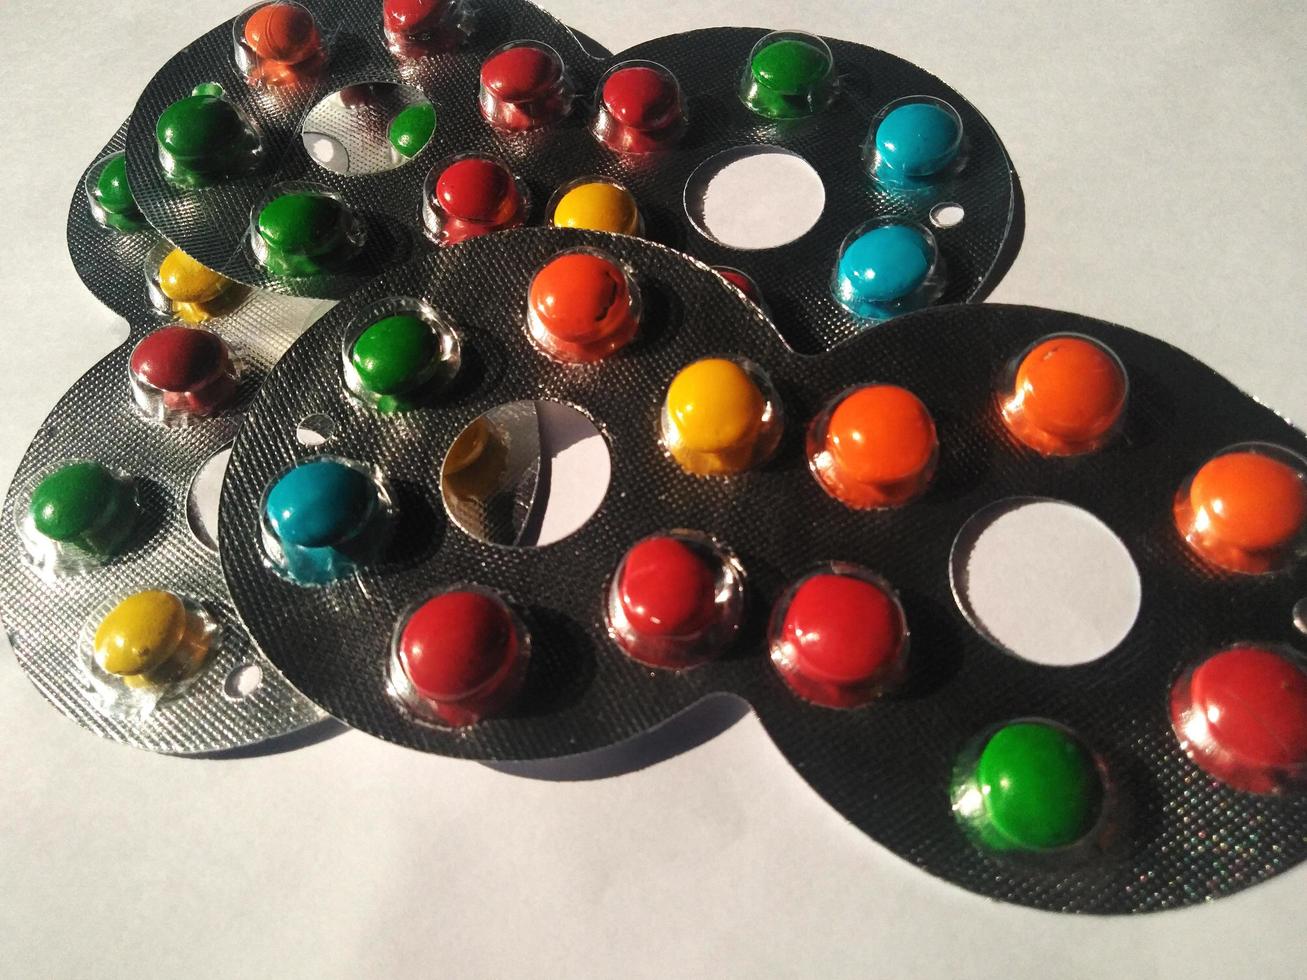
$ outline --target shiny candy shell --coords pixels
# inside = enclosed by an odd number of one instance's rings
[[[449,591],[428,600],[413,613],[401,632],[398,652],[408,678],[422,697],[439,702],[457,702],[482,692],[510,669],[518,653],[516,634],[511,616],[501,601],[479,591]]]
[[[674,124],[680,117],[679,91],[675,80],[663,72],[649,66],[637,65],[616,70],[604,82],[602,97],[605,107],[620,124],[644,130],[658,130]]]
[[[440,175],[436,183],[435,194],[439,206],[456,219],[489,223],[497,223],[511,219],[518,209],[519,201],[512,175],[504,165],[495,160],[479,157],[468,157],[451,163]]]
[[[332,546],[349,537],[363,526],[377,499],[376,485],[363,473],[336,460],[323,459],[299,464],[280,478],[268,494],[266,502],[267,517],[274,531],[284,543],[307,548]]]
[[[355,341],[351,354],[351,362],[365,388],[379,395],[399,394],[412,388],[428,373],[429,367],[440,351],[440,344],[433,330],[422,318],[412,314],[397,314],[382,319],[366,328]]]
[[[270,250],[288,255],[299,255],[311,257],[325,257],[338,249],[345,243],[348,212],[346,207],[340,200],[328,195],[309,192],[293,192],[279,195],[263,207],[257,221],[258,233]]]
[[[519,44],[502,51],[483,62],[480,74],[480,83],[500,99],[512,102],[527,102],[547,96],[558,84],[562,75],[561,66],[553,54],[540,46],[529,44]]]
[[[187,612],[182,601],[171,593],[160,590],[150,590],[137,593],[124,599],[103,619],[96,630],[93,642],[96,660],[108,673],[119,675],[136,675],[154,669],[174,655],[185,636],[187,621]]]
[[[158,273],[160,289],[168,299],[181,303],[207,303],[219,297],[231,284],[230,280],[205,266],[179,249],[173,249],[161,262]]]
[[[230,159],[236,147],[244,143],[245,124],[235,107],[224,98],[209,94],[199,94],[186,97],[173,103],[160,115],[156,128],[156,135],[159,145],[176,159],[186,164],[220,166]]]
[[[289,64],[296,64],[314,56],[321,48],[320,37],[312,15],[305,9],[295,4],[274,2],[259,8],[250,15],[245,24],[244,37],[251,50],[261,58]]]
[[[638,543],[626,554],[618,589],[623,612],[635,633],[646,636],[689,636],[705,628],[715,617],[716,570],[693,548],[675,537],[653,537]]]
[[[127,179],[124,155],[116,155],[108,160],[101,170],[94,185],[94,194],[97,201],[103,209],[111,214],[129,214],[137,209]]]
[[[895,599],[873,583],[852,575],[822,573],[810,577],[800,585],[791,598],[782,620],[779,640],[791,652],[794,670],[808,680],[840,686],[864,684],[895,674],[899,666],[905,632],[905,627],[900,609]]]
[[[676,427],[676,434],[686,447],[700,452],[719,452],[737,447],[756,436],[765,407],[763,395],[745,370],[732,360],[711,358],[695,362],[680,371],[670,385],[667,396],[667,409]]]
[[[535,313],[544,327],[553,337],[571,343],[587,343],[601,341],[625,324],[630,301],[624,272],[612,262],[597,255],[583,252],[574,252],[554,258],[537,273],[530,286],[530,302]]]
[[[576,228],[631,235],[639,232],[640,215],[634,198],[629,191],[618,185],[604,181],[595,181],[577,185],[564,193],[555,206],[552,222],[555,226]]]
[[[923,177],[937,173],[950,165],[957,156],[961,140],[961,128],[955,116],[942,107],[932,102],[917,102],[901,105],[887,113],[877,128],[875,137],[876,149],[883,164],[893,170],[910,177]]]
[[[830,64],[826,54],[813,45],[797,39],[782,39],[768,45],[754,55],[751,66],[754,78],[765,87],[780,94],[794,96],[801,95],[818,86],[826,77],[830,70]]]
[[[140,341],[132,352],[130,366],[132,373],[145,383],[167,392],[186,392],[201,388],[219,374],[232,372],[231,355],[226,343],[216,334],[204,329],[179,326],[169,326],[157,330]]]
[[[928,243],[919,231],[907,225],[891,224],[871,229],[851,242],[840,257],[838,270],[841,298],[852,303],[887,303],[904,298],[922,286],[932,267],[932,254]]]
[[[28,507],[36,530],[46,537],[56,541],[69,542],[98,529],[101,524],[114,517],[125,491],[114,474],[102,464],[92,461],[78,461],[59,468],[44,478],[35,488]]]

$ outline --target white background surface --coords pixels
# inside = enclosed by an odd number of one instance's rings
[[[278,754],[222,761],[163,758],[96,740],[47,707],[7,655],[0,662],[0,972],[12,976],[545,976],[1170,977],[1303,976],[1307,953],[1302,924],[1307,868],[1204,908],[1126,919],[1058,917],[991,903],[919,873],[844,823],[781,759],[750,715],[708,739],[741,713],[731,702],[709,705],[634,745],[595,758],[526,770],[537,779],[401,750],[354,732]],[[1302,311],[1307,307],[1307,217],[1302,184],[1307,86],[1303,11],[1292,3],[983,3],[757,0],[549,1],[553,13],[616,50],[653,35],[700,26],[744,24],[796,27],[873,44],[934,70],[971,99],[1004,137],[1027,196],[1025,248],[993,299],[1068,308],[1134,326],[1181,345],[1292,418],[1307,419]],[[65,207],[80,172],[131,109],[145,82],[179,47],[242,7],[240,0],[5,1],[0,6],[0,76],[7,103],[0,163],[7,231],[0,241],[0,475],[7,481],[30,437],[59,395],[125,333],[75,279],[64,243]]]

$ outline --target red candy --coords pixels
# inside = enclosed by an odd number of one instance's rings
[[[830,707],[854,707],[868,702],[899,680],[904,668],[906,623],[897,599],[883,587],[861,575],[850,572],[820,572],[802,581],[773,621],[772,659],[786,683],[803,698]]]
[[[386,30],[401,34],[413,34],[432,29],[438,25],[449,6],[449,0],[383,0],[383,18]]]
[[[669,669],[687,668],[702,663],[721,653],[735,637],[743,612],[742,574],[735,559],[710,538],[692,531],[674,531],[643,539],[625,554],[609,587],[605,618],[612,638],[626,655],[647,666]]]
[[[1307,774],[1307,672],[1286,656],[1272,649],[1253,646],[1237,646],[1217,653],[1180,678],[1171,694],[1172,723],[1183,749],[1198,766],[1232,788],[1258,793],[1274,793],[1289,786],[1300,785]]]
[[[219,336],[207,330],[180,326],[169,326],[153,332],[138,343],[130,358],[130,371],[137,384],[137,402],[159,398],[154,392],[142,391],[141,384],[158,390],[166,411],[201,416],[212,415],[229,403],[236,393],[237,379],[229,348]],[[153,407],[143,403],[142,407],[151,412]]]
[[[716,571],[703,558],[684,542],[670,537],[647,538],[627,552],[619,585],[620,602],[627,620],[636,632],[650,637],[687,636],[700,631],[711,622],[716,613],[715,596]]]
[[[554,258],[536,273],[529,291],[529,323],[532,337],[546,352],[561,360],[580,363],[602,359],[631,340],[639,327],[625,273],[612,259],[588,250],[566,252]]]
[[[481,69],[479,103],[483,115],[493,127],[513,131],[533,129],[561,119],[570,109],[571,93],[565,80],[561,61],[551,49],[533,42],[515,42],[497,51],[484,62]]]
[[[596,137],[611,149],[627,153],[644,153],[668,147],[679,139],[685,129],[685,115],[678,83],[665,68],[651,64],[624,65],[611,72],[602,84],[597,115],[593,127]]]
[[[753,279],[743,272],[735,268],[723,266],[713,266],[713,271],[742,292],[749,299],[755,303],[761,305],[762,301],[761,293]]]
[[[503,163],[489,158],[472,156],[457,160],[441,171],[436,181],[431,205],[441,217],[440,239],[452,243],[503,228],[520,224],[524,217],[524,204],[512,174]]]
[[[449,16],[454,0],[383,0],[383,26],[389,49],[399,57],[418,58],[455,49],[464,38],[464,32],[455,22],[458,18]]]
[[[428,599],[410,617],[400,634],[397,651],[405,673],[416,691],[446,723],[465,726],[504,709],[520,688],[524,672],[518,633],[508,608],[496,597],[478,590],[455,590]]]

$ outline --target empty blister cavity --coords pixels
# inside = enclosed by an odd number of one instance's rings
[[[535,273],[529,288],[527,304],[527,328],[532,341],[548,356],[565,363],[589,363],[607,358],[630,342],[638,332],[642,308],[641,294],[631,271],[614,256],[599,249],[583,247],[563,251],[549,260]]]
[[[234,62],[252,87],[276,89],[288,86],[313,85],[321,75],[327,60],[327,51],[317,22],[308,8],[292,0],[255,3],[232,21]]]
[[[318,456],[293,464],[272,481],[264,493],[260,504],[262,544],[270,566],[298,585],[326,585],[380,561],[393,534],[397,511],[390,489],[379,469],[338,456]]]
[[[158,161],[167,180],[177,187],[185,189],[202,188],[251,174],[262,165],[264,154],[261,138],[244,114],[225,94],[220,84],[204,83],[195,87],[190,94],[172,103],[158,117],[155,127]]]
[[[558,53],[544,42],[524,40],[509,42],[497,48],[487,57],[480,70],[478,102],[483,117],[492,128],[510,133],[537,129],[555,124],[570,112],[574,95],[573,84]]]
[[[1270,443],[1247,443],[1229,447],[1212,457],[1186,479],[1175,495],[1173,510],[1176,527],[1190,548],[1205,561],[1224,570],[1247,574],[1261,574],[1285,570],[1307,553],[1307,460],[1297,453]]]
[[[410,297],[389,297],[368,307],[347,331],[342,343],[342,370],[345,387],[361,401],[382,413],[404,411],[429,402],[452,383],[461,366],[461,346],[457,329],[449,319],[425,302]]]
[[[366,82],[346,86],[322,99],[307,114],[300,125],[301,141],[307,154],[316,164],[333,173],[355,176],[383,173],[405,165],[429,146],[436,132],[438,118],[437,109],[423,93],[413,87],[387,82]]]
[[[136,481],[130,474],[92,459],[74,459],[52,464],[30,481],[28,490],[20,496],[21,510],[15,510],[18,535],[32,564],[46,578],[78,573],[104,564],[124,550],[140,526],[141,512]]]
[[[609,583],[604,611],[606,627],[615,644],[630,658],[648,666],[667,669],[682,669],[699,665],[727,651],[734,641],[744,615],[744,569],[731,550],[707,534],[689,530],[672,530],[637,541],[623,556]]]
[[[830,562],[798,579],[781,595],[772,612],[768,633],[772,664],[790,689],[802,699],[828,708],[855,708],[864,706],[901,684],[906,674],[909,635],[907,619],[895,590],[880,576],[862,567],[844,562]]]

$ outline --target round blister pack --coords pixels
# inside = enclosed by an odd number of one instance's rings
[[[784,755],[817,791],[860,829],[922,869],[987,896],[1059,911],[1137,912],[1201,902],[1259,882],[1306,857],[1307,799],[1295,794],[1307,762],[1307,690],[1292,612],[1307,586],[1299,561],[1307,528],[1306,437],[1190,357],[1141,333],[1082,317],[1019,306],[952,306],[901,317],[818,358],[793,353],[755,307],[700,264],[638,238],[524,229],[436,253],[369,285],[311,327],[271,372],[238,436],[221,503],[221,558],[234,603],[256,640],[298,689],[347,724],[400,744],[452,756],[498,761],[557,757],[607,746],[646,731],[716,691],[746,698]],[[1029,502],[1074,520],[1070,527],[1045,524],[995,561],[990,534]],[[1011,637],[1003,612],[1027,625],[1060,624],[1053,638]],[[332,437],[310,449],[295,438],[307,419],[323,420]],[[1126,589],[1092,591],[1098,566],[1122,573]],[[1109,538],[1105,560],[1083,555],[1089,533]]]
[[[211,31],[172,59],[150,83],[137,106],[128,135],[128,167],[143,212],[168,238],[235,281],[293,294],[339,298],[416,253],[527,223],[646,236],[701,257],[770,311],[793,348],[815,353],[875,323],[925,305],[982,298],[1002,275],[1019,243],[1019,200],[1012,166],[998,137],[977,110],[939,79],[897,57],[865,46],[788,31],[710,29],[665,37],[600,60],[589,56],[566,28],[523,0],[419,4],[404,0],[341,0],[303,5],[272,0]],[[263,23],[278,16],[301,24],[306,57],[300,69],[269,74],[255,65]]]
[[[322,711],[295,691],[258,651],[230,604],[217,557],[217,495],[241,412],[278,356],[324,308],[320,302],[251,290],[217,275],[163,241],[139,219],[123,169],[124,126],[86,173],[69,209],[68,242],[75,269],[93,294],[129,324],[128,340],[87,372],[51,411],[24,456],[6,498],[0,528],[0,614],[17,659],[39,691],[63,713],[100,736],[157,752],[195,754],[238,748],[297,731],[323,718]]]

